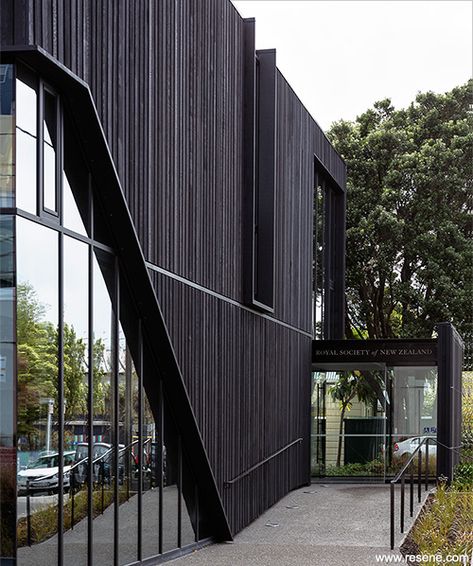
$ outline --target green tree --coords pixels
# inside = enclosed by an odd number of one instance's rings
[[[58,414],[57,400],[58,396],[58,336],[57,327],[50,322],[44,320],[45,307],[39,300],[33,287],[28,283],[22,283],[17,285],[18,398],[18,435],[26,437],[30,449],[41,449],[41,442],[37,424],[45,415],[45,406],[41,404],[41,398],[51,398],[55,401],[54,414]],[[88,373],[86,341],[78,337],[73,326],[64,323],[63,337],[64,343],[64,391],[65,411],[64,416],[66,421],[87,414],[87,387]],[[103,382],[108,370],[105,358],[105,346],[99,338],[94,344],[93,352],[94,398],[94,413],[105,413],[105,401],[110,385]]]
[[[378,397],[366,375],[359,371],[341,372],[338,381],[330,387],[328,391],[334,401],[339,403],[340,412],[339,437],[336,466],[340,468],[341,462],[341,456],[344,426],[344,419],[347,411],[351,410],[353,398],[357,397],[359,401],[368,405],[376,403]],[[376,376],[371,378],[376,380],[379,386],[379,380]]]
[[[348,165],[347,245],[347,306],[346,337],[430,337],[437,322],[452,321],[463,335],[471,332],[471,268],[472,264],[471,225],[471,169],[473,146],[472,115],[470,111],[472,81],[445,94],[423,93],[407,109],[395,110],[388,99],[378,102],[353,122],[340,120],[331,127],[329,137]]]

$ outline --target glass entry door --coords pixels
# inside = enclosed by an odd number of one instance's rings
[[[363,477],[378,478],[384,482],[386,470],[387,409],[389,402],[386,385],[386,365],[377,363],[354,367],[353,363],[335,367],[321,367],[312,373],[312,423],[311,440],[312,448],[311,461],[312,475],[318,477]]]

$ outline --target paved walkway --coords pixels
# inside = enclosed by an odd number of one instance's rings
[[[292,492],[269,510],[257,520],[237,535],[233,543],[213,545],[171,562],[177,566],[254,566],[372,566],[377,565],[376,554],[392,554],[389,548],[389,485],[360,485],[314,484],[308,487]],[[406,517],[406,526],[408,530],[412,520]],[[397,535],[397,547],[403,536]],[[397,533],[400,519],[396,516]],[[420,506],[416,505],[414,516]]]

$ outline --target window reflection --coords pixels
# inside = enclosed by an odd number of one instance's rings
[[[16,519],[15,468],[16,455],[14,446],[15,394],[14,357],[16,339],[14,325],[14,220],[12,216],[0,216],[0,373],[0,534],[0,556],[9,557],[14,556],[14,540],[13,536]]]
[[[57,131],[57,103],[56,98],[46,90],[44,92],[44,111],[43,134],[43,203],[44,207],[52,211],[57,211],[56,186],[56,163]]]
[[[157,555],[159,551],[159,505],[160,491],[159,487],[161,472],[161,463],[159,457],[158,428],[154,418],[148,398],[144,390],[142,391],[143,400],[143,436],[144,447],[142,487],[143,496],[142,494],[143,516],[147,518],[143,523],[143,545],[142,552],[144,558]],[[163,464],[163,476],[165,476],[165,468]]]
[[[114,441],[113,428],[113,393],[114,381],[112,375],[112,304],[106,280],[111,287],[114,279],[114,257],[96,249],[93,265],[94,298],[93,307],[93,323],[94,327],[93,352],[94,363],[93,380],[93,434],[92,438],[94,458],[92,470],[93,478],[93,556],[94,564],[112,564],[114,555],[113,534],[114,509],[113,480],[112,476],[113,456],[112,446]]]
[[[0,65],[0,207],[13,207],[14,156],[13,149],[14,136],[13,81],[13,65]]]
[[[33,136],[36,136],[37,126],[37,113],[36,92],[32,87],[17,78],[16,83],[16,125],[24,131],[29,133]]]
[[[65,236],[64,243],[64,368],[64,453],[71,463],[65,468],[64,481],[64,563],[79,566],[87,564],[87,483],[87,461],[84,462],[84,450],[87,457],[88,427],[88,327],[88,246],[82,242]]]
[[[138,462],[138,378],[125,338],[123,331],[120,326],[120,358],[119,381],[119,421],[120,437],[119,478],[120,507],[119,524],[119,564],[126,564],[136,561],[138,556],[137,540],[138,530],[138,477],[139,473]]]
[[[18,564],[48,565],[55,560],[56,546],[53,542],[47,543],[57,531],[58,472],[57,379],[58,266],[58,236],[56,232],[21,218],[17,218],[17,331],[18,353],[17,403],[18,465],[17,486],[18,492],[17,511]]]
[[[36,213],[36,139],[30,135],[17,128],[16,137],[16,206],[35,215]]]

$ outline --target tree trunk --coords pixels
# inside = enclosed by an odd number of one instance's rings
[[[339,433],[339,439],[337,457],[336,466],[339,467],[341,466],[341,457],[342,443],[343,437],[342,439],[343,431],[343,422],[346,409],[346,405],[343,405],[342,407],[340,420]]]

